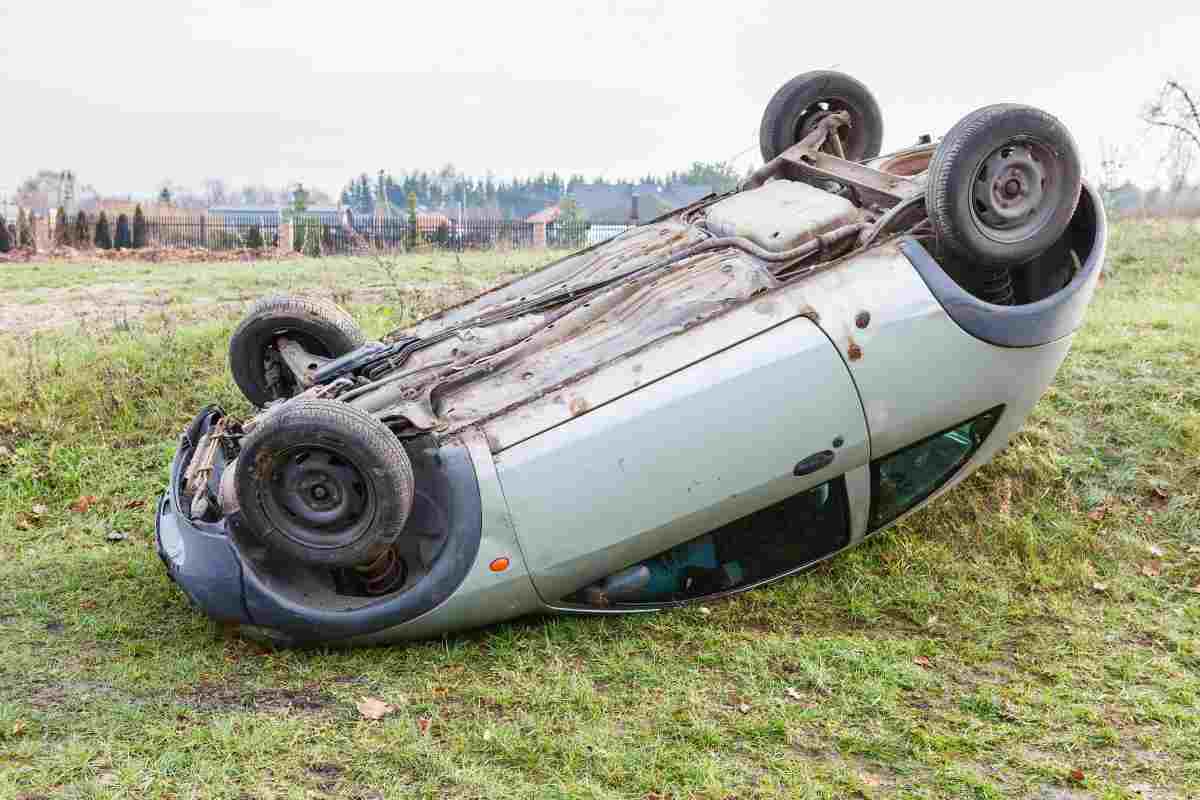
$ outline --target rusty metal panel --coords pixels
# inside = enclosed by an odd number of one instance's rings
[[[657,340],[686,332],[693,340],[692,329],[745,300],[779,285],[763,264],[741,253],[714,250],[682,261],[666,271],[631,280],[583,302],[525,340],[478,367],[481,373],[436,394],[435,411],[452,428],[486,419],[564,387]],[[706,350],[692,346],[692,360],[763,329],[758,319],[755,326],[745,332],[724,325],[724,343],[715,343]],[[575,411],[612,399],[602,395],[589,398],[581,396],[573,400]]]
[[[397,333],[425,338],[472,319],[485,311],[492,313],[507,304],[516,303],[551,289],[629,273],[655,262],[672,252],[681,250],[706,238],[704,231],[674,218],[635,228],[588,249],[567,257],[500,287],[491,289],[464,303],[428,317],[409,329]]]
[[[820,235],[859,220],[860,213],[850,201],[845,198],[800,182],[772,181],[759,188],[739,193],[716,203],[705,211],[705,227],[716,236],[741,236],[769,251],[780,252],[792,249]]]

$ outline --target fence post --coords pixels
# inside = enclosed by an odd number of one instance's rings
[[[544,249],[547,247],[546,226],[546,222],[533,222],[533,240],[532,244],[535,249]]]

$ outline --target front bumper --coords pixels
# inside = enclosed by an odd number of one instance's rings
[[[233,623],[253,623],[244,599],[243,563],[230,538],[229,520],[223,519],[218,523],[196,522],[188,518],[182,509],[180,494],[183,483],[183,474],[201,434],[221,415],[220,409],[209,406],[197,415],[181,437],[179,447],[171,465],[169,485],[158,502],[155,525],[157,549],[171,579],[177,583],[192,603],[218,621]]]
[[[238,546],[245,543],[238,512],[214,522],[191,520],[183,491],[185,471],[202,436],[224,415],[220,409],[211,405],[199,413],[184,432],[170,470],[170,482],[156,509],[156,547],[169,575],[196,607],[217,621],[249,626],[253,634],[284,644],[325,644],[354,641],[390,630],[392,639],[431,635],[442,630],[495,621],[503,610],[507,616],[532,610],[524,594],[533,595],[524,570],[511,570],[504,576],[525,590],[505,599],[511,607],[474,606],[478,582],[486,580],[486,588],[503,583],[486,565],[498,555],[511,556],[517,549],[509,531],[498,541],[488,536],[489,560],[479,562],[483,513],[473,459],[463,444],[445,444],[434,452],[413,451],[414,465],[421,471],[430,503],[423,524],[442,519],[448,526],[448,540],[439,557],[418,584],[399,593],[352,604],[290,585],[288,576],[264,570]],[[218,456],[208,487],[215,493],[226,465],[224,456]],[[476,567],[477,576],[469,591],[463,591],[464,582]],[[442,616],[429,613],[442,606]],[[457,604],[445,603],[453,596]]]

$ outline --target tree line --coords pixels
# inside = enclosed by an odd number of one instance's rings
[[[81,249],[141,249],[147,245],[147,224],[145,216],[139,203],[135,209],[132,219],[125,213],[118,214],[114,227],[110,222],[106,212],[102,211],[93,223],[85,211],[80,210],[73,219],[69,219],[64,207],[58,207],[50,240],[54,246],[63,246]],[[43,222],[33,214],[27,214],[22,207],[13,221],[9,222],[0,215],[0,253],[6,253],[14,249],[35,247],[38,227]]]
[[[609,181],[601,176],[588,179],[578,174],[565,177],[553,171],[525,179],[496,180],[491,174],[481,178],[461,174],[450,164],[437,171],[415,170],[393,173],[381,169],[372,177],[365,173],[350,179],[340,195],[341,205],[362,214],[372,214],[382,205],[398,210],[406,208],[409,195],[415,196],[417,204],[424,208],[439,209],[463,207],[488,209],[505,218],[524,217],[557,203],[575,187],[582,185],[604,185],[630,187],[650,185],[664,188],[675,185],[707,186],[718,192],[727,191],[736,185],[739,175],[732,166],[724,162],[695,162],[686,170],[675,170],[662,175],[647,175],[638,180]]]

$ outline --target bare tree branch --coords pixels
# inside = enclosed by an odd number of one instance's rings
[[[1200,146],[1200,136],[1183,126],[1176,123],[1162,120],[1158,120],[1147,117],[1142,117],[1143,122],[1149,125],[1173,129],[1191,138],[1199,148]]]
[[[1167,86],[1174,89],[1182,95],[1189,107],[1193,123],[1198,131],[1200,131],[1200,113],[1196,104],[1187,89],[1177,82],[1173,80],[1168,80]],[[1194,140],[1197,137],[1193,136]]]

